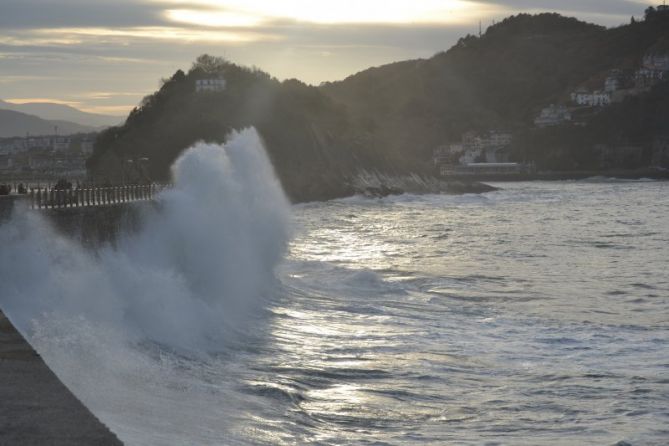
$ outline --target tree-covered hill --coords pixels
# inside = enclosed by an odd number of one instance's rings
[[[291,199],[298,201],[336,197],[349,193],[350,179],[363,169],[388,173],[433,172],[432,156],[433,148],[460,140],[463,133],[471,131],[503,130],[514,134],[513,156],[546,169],[599,169],[595,146],[605,144],[636,144],[646,150],[657,135],[669,134],[669,91],[666,82],[649,91],[593,112],[578,125],[571,124],[536,130],[532,121],[541,109],[553,103],[568,103],[570,93],[584,85],[601,85],[611,69],[631,71],[640,67],[645,54],[666,52],[669,40],[669,11],[658,12],[649,7],[644,20],[609,29],[553,14],[519,14],[492,26],[482,36],[465,36],[453,47],[428,59],[404,61],[365,70],[342,81],[313,87],[296,80],[279,81],[258,70],[241,67],[220,58],[201,56],[187,73],[179,70],[130,113],[124,125],[106,130],[99,137],[88,168],[98,181],[115,181],[144,175],[160,180],[168,179],[170,165],[182,151],[198,140],[222,142],[231,130],[254,125],[263,137],[278,174]],[[224,78],[226,85],[222,91],[197,92],[197,80]],[[648,153],[634,162],[643,163]]]
[[[417,168],[429,162],[433,148],[445,143],[458,141],[464,132],[500,129],[514,132],[527,130],[540,110],[550,104],[568,101],[569,93],[589,81],[602,82],[610,69],[631,69],[640,65],[643,55],[669,38],[669,13],[661,14],[649,9],[645,20],[610,29],[582,22],[556,14],[516,15],[492,26],[481,36],[466,36],[450,49],[429,59],[402,62],[366,70],[339,82],[325,84],[321,89],[337,102],[345,105],[355,120],[363,122],[375,141]]]
[[[94,153],[89,162],[89,168],[98,181],[120,181],[125,178],[146,174],[152,179],[165,180],[169,177],[169,167],[183,150],[198,141],[222,142],[233,129],[255,126],[264,139],[270,156],[286,190],[294,201],[341,196],[347,193],[347,178],[359,168],[374,167],[383,168],[386,163],[382,154],[375,153],[356,131],[343,106],[337,104],[316,88],[295,80],[280,82],[262,71],[243,68],[222,59],[204,55],[198,59],[188,73],[177,71],[170,79],[164,80],[161,89],[146,98],[131,112],[123,126],[107,129],[98,138]],[[196,92],[196,80],[223,78],[226,84],[222,91]],[[148,172],[144,172],[139,167],[142,159],[146,160]]]

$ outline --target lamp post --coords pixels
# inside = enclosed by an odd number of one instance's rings
[[[122,176],[123,176],[122,181],[123,185],[126,185],[126,183],[129,178],[128,172],[133,164],[134,163],[132,159],[126,159],[124,165],[123,163]],[[127,172],[126,170],[126,165],[128,170]]]

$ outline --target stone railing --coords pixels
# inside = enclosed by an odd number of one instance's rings
[[[157,193],[164,189],[164,185],[152,183],[143,185],[101,186],[96,186],[62,189],[33,188],[26,195],[32,209],[80,208],[85,207],[105,206],[132,202],[153,200]]]

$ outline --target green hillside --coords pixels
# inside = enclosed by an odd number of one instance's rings
[[[406,61],[367,70],[339,82],[323,85],[323,91],[336,101],[346,106],[355,120],[366,123],[366,129],[373,134],[375,141],[417,169],[429,163],[433,149],[445,143],[458,141],[464,132],[498,129],[521,134],[521,140],[527,142],[526,132],[531,132],[534,117],[548,104],[568,102],[569,93],[581,85],[603,81],[608,71],[614,69],[631,69],[640,65],[643,55],[651,49],[655,49],[669,38],[669,14],[650,12],[646,20],[611,29],[589,24],[555,14],[516,15],[492,26],[481,36],[466,36],[450,49],[427,60]],[[597,116],[600,122],[607,122],[616,130],[616,117]],[[530,152],[529,155],[542,159],[551,154]],[[531,141],[541,145],[541,136],[534,134]],[[626,120],[619,107],[612,114]],[[522,154],[529,154],[523,142]],[[574,134],[584,133],[576,128]],[[620,138],[636,136],[623,134]],[[642,114],[652,114],[649,109]]]
[[[217,57],[201,56],[186,74],[180,70],[131,112],[125,124],[102,132],[88,166],[98,181],[116,181],[148,174],[137,169],[136,159],[145,158],[149,177],[160,180],[168,179],[170,165],[183,150],[198,140],[222,142],[231,130],[253,125],[261,133],[285,189],[294,201],[339,197],[350,193],[349,180],[362,169],[391,173],[433,173],[432,154],[435,147],[459,141],[464,132],[498,130],[513,134],[512,158],[533,163],[546,170],[622,168],[642,167],[650,162],[652,146],[661,135],[669,135],[669,82],[662,82],[606,107],[577,110],[579,118],[569,123],[548,128],[535,128],[534,119],[549,104],[569,104],[571,92],[580,87],[597,88],[612,70],[631,74],[640,67],[645,55],[665,52],[669,44],[669,11],[648,10],[644,20],[609,29],[553,14],[512,16],[489,28],[482,36],[464,36],[454,47],[427,60],[411,60],[369,69],[338,82],[313,87],[296,80],[279,81],[258,70],[241,67]],[[639,156],[619,157],[618,165],[605,165],[599,154],[607,144],[638,147]],[[197,80],[223,78],[227,84],[222,91],[197,92]]]
[[[152,179],[167,180],[169,173],[169,167],[181,151],[200,140],[222,142],[232,130],[254,125],[265,140],[270,155],[285,188],[293,200],[299,201],[317,197],[330,197],[346,195],[346,178],[359,167],[385,166],[383,157],[372,152],[355,131],[343,106],[336,104],[317,89],[295,80],[280,82],[261,71],[244,68],[218,58],[202,55],[187,74],[180,71],[164,82],[159,91],[143,100],[141,105],[133,110],[123,126],[111,128],[101,134],[97,141],[94,154],[88,163],[92,173],[101,181],[119,181],[123,175],[131,175],[134,171],[124,173],[124,161],[148,157],[150,175]],[[227,85],[223,91],[196,93],[196,80],[223,77]]]

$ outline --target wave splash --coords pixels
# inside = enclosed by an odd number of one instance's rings
[[[140,342],[148,340],[179,350],[216,350],[229,337],[244,329],[245,323],[263,308],[263,301],[270,295],[275,284],[274,269],[283,256],[290,236],[290,207],[257,133],[254,128],[232,133],[225,145],[199,143],[186,151],[173,166],[174,186],[159,196],[157,209],[148,211],[138,232],[124,235],[116,247],[105,246],[93,254],[74,242],[60,236],[37,214],[19,211],[9,223],[0,228],[0,304],[20,330],[26,333],[42,333],[47,321],[77,319],[124,336],[128,340]],[[42,330],[38,330],[39,321],[43,321]]]

